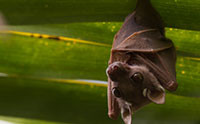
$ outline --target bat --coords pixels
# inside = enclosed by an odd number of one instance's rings
[[[150,0],[138,0],[134,12],[127,16],[121,28],[117,33],[114,38],[110,56],[109,65],[106,71],[108,78],[108,88],[107,92],[108,100],[108,116],[113,119],[117,119],[120,114],[125,124],[132,124],[132,114],[144,106],[152,102],[158,104],[165,104],[165,90],[171,91],[175,91],[179,85],[176,81],[176,53],[175,48],[173,42],[169,39],[165,37],[165,33],[164,26],[163,22],[159,14],[152,6]]]

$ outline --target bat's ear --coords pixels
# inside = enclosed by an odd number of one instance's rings
[[[121,115],[123,120],[125,124],[132,124],[132,110],[130,105],[124,105],[121,109]]]
[[[147,91],[146,95],[147,93],[147,98],[153,102],[157,104],[164,104],[165,102],[165,90],[162,88],[160,89],[151,90],[147,89],[146,93]]]

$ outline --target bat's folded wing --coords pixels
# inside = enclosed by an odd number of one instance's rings
[[[134,52],[156,52],[161,51],[168,48],[172,47],[173,45],[172,41],[163,37],[158,30],[154,29],[150,29],[148,30],[144,31],[144,32],[132,34],[119,44],[113,47],[112,51],[117,51]]]

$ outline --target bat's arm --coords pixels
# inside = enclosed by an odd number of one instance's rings
[[[108,95],[108,116],[112,119],[117,119],[120,113],[120,110],[119,105],[117,99],[113,96],[112,91],[112,82],[109,78],[108,81],[108,93],[107,91]]]

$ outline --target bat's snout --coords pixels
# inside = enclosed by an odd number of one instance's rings
[[[112,65],[114,66],[110,66],[106,69],[108,70],[106,71],[108,75],[112,75],[116,73],[117,73],[118,69],[119,71],[119,66],[117,65]]]
[[[107,75],[112,81],[116,81],[125,71],[123,67],[123,63],[120,62],[116,62],[110,65],[109,66],[106,71]]]
[[[178,87],[178,83],[174,81],[170,81],[166,84],[165,88],[170,91],[175,91]]]

